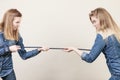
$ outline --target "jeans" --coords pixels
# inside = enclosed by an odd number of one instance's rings
[[[115,76],[113,74],[109,80],[120,80],[120,76]]]
[[[2,80],[16,80],[16,78],[14,70],[11,72],[11,73],[6,76],[2,77]]]

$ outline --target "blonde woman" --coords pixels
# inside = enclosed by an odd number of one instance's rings
[[[3,20],[0,24],[0,77],[4,80],[16,80],[16,77],[14,72],[12,58],[12,54],[10,53],[15,52],[19,51],[18,52],[21,58],[25,60],[32,57],[37,55],[42,51],[46,51],[49,49],[45,47],[40,48],[30,51],[27,52],[24,48],[23,39],[20,35],[19,32],[19,27],[21,20],[22,14],[16,9],[9,9],[4,15]]]
[[[94,61],[100,54],[102,51],[105,56],[107,65],[111,74],[111,78],[108,80],[120,80],[120,30],[116,23],[115,22],[112,18],[108,11],[103,8],[96,8],[95,10],[91,11],[91,13],[89,15],[90,20],[94,27],[95,27],[96,31],[97,32],[95,41],[93,46],[90,52],[91,53],[84,52],[80,50],[79,50],[76,48],[71,47],[65,48],[65,51],[72,52],[70,51],[75,51],[77,54],[81,56],[82,60],[83,60],[90,63]]]

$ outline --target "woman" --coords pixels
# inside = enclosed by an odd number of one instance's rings
[[[37,55],[38,54],[42,51],[46,51],[49,49],[44,47],[40,48],[30,51],[27,52],[24,48],[23,40],[19,33],[19,27],[21,20],[22,14],[16,9],[9,9],[4,15],[3,20],[0,25],[0,77],[4,80],[16,80],[16,77],[14,72],[12,59],[12,55],[11,53],[19,51],[18,52],[21,58],[25,60],[32,57]]]
[[[111,74],[111,78],[108,80],[120,80],[120,30],[119,28],[108,12],[108,11],[103,8],[96,8],[95,10],[91,11],[91,13],[89,15],[90,20],[95,28],[96,28],[96,38],[93,46],[90,52],[91,53],[84,52],[80,50],[79,50],[76,48],[65,48],[65,51],[72,52],[70,51],[75,51],[77,54],[81,56],[82,60],[83,60],[90,63],[94,61],[100,54],[102,52],[104,53],[106,60],[107,65]]]

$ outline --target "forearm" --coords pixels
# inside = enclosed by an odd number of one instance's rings
[[[27,51],[26,53],[26,50],[19,50],[18,52],[22,59],[25,60],[29,58],[33,57],[40,53],[42,51],[38,51],[36,48],[35,50]]]

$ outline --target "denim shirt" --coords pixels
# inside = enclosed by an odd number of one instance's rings
[[[113,75],[117,75],[120,76],[120,44],[114,35],[114,34],[107,37],[108,38],[103,39],[103,37],[99,34],[97,34],[94,45],[93,46],[90,52],[90,53],[83,52],[83,55],[82,53],[81,58],[87,62],[91,63],[92,62],[99,56],[102,51],[105,56],[107,65],[111,74]]]
[[[37,50],[38,49],[32,50],[27,52],[24,48],[23,40],[21,36],[19,36],[19,40],[18,41],[12,40],[6,40],[3,35],[3,32],[0,32],[0,77],[3,77],[9,74],[9,72],[10,74],[13,69],[12,54],[10,53],[13,53],[9,50],[9,46],[14,45],[18,45],[22,48],[19,50],[18,51],[18,52],[20,56],[23,60],[25,60],[34,56],[38,54],[39,53],[41,52]]]

